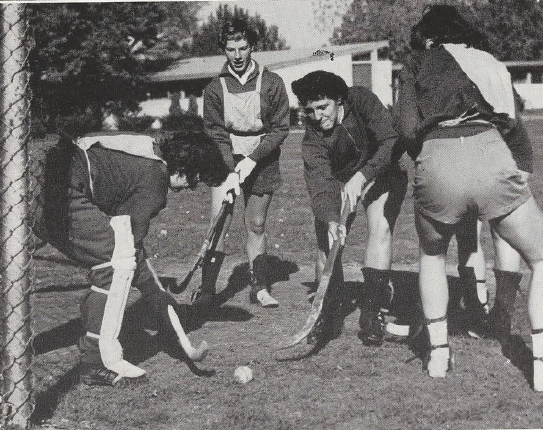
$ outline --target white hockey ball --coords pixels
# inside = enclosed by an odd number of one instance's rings
[[[236,368],[234,374],[235,381],[241,384],[246,384],[252,380],[253,378],[253,373],[250,367],[246,366],[240,366]]]

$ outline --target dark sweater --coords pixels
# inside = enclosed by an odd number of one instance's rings
[[[408,152],[412,158],[416,158],[424,140],[431,138],[443,138],[475,135],[493,126],[499,130],[508,145],[519,168],[528,172],[532,172],[532,147],[522,121],[519,116],[520,106],[520,97],[515,93],[517,117],[513,119],[504,114],[496,114],[493,109],[484,99],[476,85],[471,81],[451,54],[443,46],[424,51],[413,53],[400,74],[400,94],[396,107],[397,127],[408,148]],[[491,124],[485,125],[469,123],[443,129],[438,127],[439,122],[456,118],[468,111],[478,113],[478,118],[487,121]]]
[[[349,96],[344,105],[344,117],[342,123],[337,125],[330,131],[322,132],[307,124],[302,146],[302,153],[304,164],[304,174],[315,218],[325,222],[339,221],[341,206],[341,184],[346,182],[359,170],[369,182],[390,167],[393,148],[398,136],[393,127],[391,116],[375,94],[363,87],[351,87],[349,91]]]

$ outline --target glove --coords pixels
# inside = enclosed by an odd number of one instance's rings
[[[362,194],[362,187],[366,184],[366,179],[361,172],[356,172],[350,180],[345,184],[344,189],[344,193],[349,197],[350,207],[351,205],[350,211],[353,212],[357,205],[359,199]]]
[[[346,226],[340,224],[334,221],[330,221],[328,224],[328,242],[330,250],[334,241],[339,239],[342,246],[345,245],[346,234],[347,234],[346,230]]]
[[[256,165],[256,162],[250,158],[246,157],[238,163],[235,168],[235,173],[236,171],[239,175],[239,182],[240,184],[244,182],[246,178],[250,175]]]
[[[220,185],[222,197],[223,201],[227,201],[232,204],[234,200],[234,196],[240,195],[240,187],[239,174],[235,172],[231,172],[227,177],[225,181]],[[235,195],[232,195],[231,191],[233,191]]]

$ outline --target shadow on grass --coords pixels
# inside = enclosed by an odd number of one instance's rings
[[[30,419],[33,424],[39,424],[53,417],[55,411],[61,400],[78,382],[78,377],[79,365],[76,365],[61,376],[55,383],[46,390],[42,392],[38,392],[35,396],[35,407]]]
[[[190,322],[191,331],[199,328],[207,321],[247,321],[252,318],[253,314],[238,306],[224,305],[234,296],[248,287],[251,279],[248,263],[243,263],[234,267],[228,279],[226,287],[215,296],[214,303],[206,310],[200,310],[192,315],[192,319]],[[266,280],[273,290],[273,284],[279,282],[288,281],[292,273],[296,273],[299,269],[295,263],[285,260],[273,255],[269,255],[267,261],[267,270],[268,276]]]
[[[503,355],[510,360],[512,364],[520,370],[532,389],[533,389],[533,353],[527,345],[523,338],[519,335],[510,335],[499,340]]]

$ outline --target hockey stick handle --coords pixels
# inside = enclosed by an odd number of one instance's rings
[[[224,200],[219,211],[213,220],[213,221],[205,236],[204,241],[198,253],[194,264],[181,283],[174,288],[176,289],[170,288],[171,293],[178,293],[184,290],[191,280],[193,276],[204,261],[205,255],[212,245],[215,236],[217,232],[217,229],[227,215],[230,204],[227,200]]]

